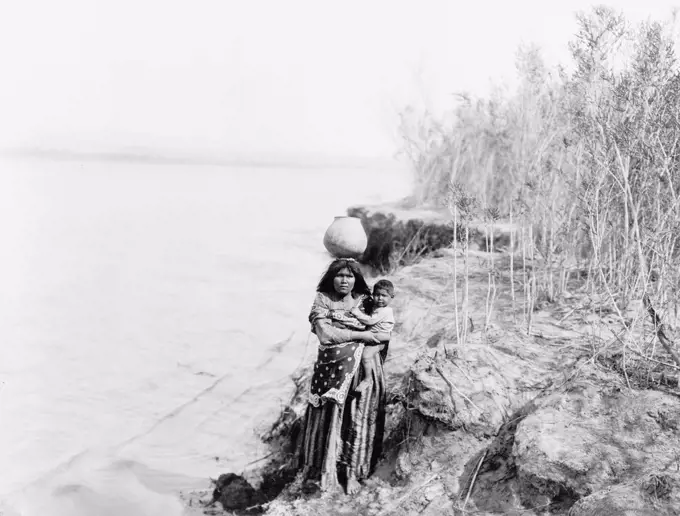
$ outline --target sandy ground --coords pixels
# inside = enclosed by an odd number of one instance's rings
[[[398,321],[385,367],[391,395],[408,397],[407,410],[397,404],[389,408],[388,421],[392,431],[388,452],[379,470],[354,498],[341,494],[297,498],[286,492],[267,507],[270,515],[363,514],[371,515],[452,514],[541,514],[545,493],[526,494],[525,481],[517,472],[520,468],[511,457],[515,440],[525,435],[530,413],[541,408],[541,400],[554,392],[567,397],[570,389],[581,388],[575,382],[604,382],[615,390],[627,387],[623,376],[598,370],[598,350],[623,328],[621,321],[602,298],[583,292],[581,283],[573,282],[557,303],[538,302],[532,312],[525,311],[521,271],[516,271],[513,300],[508,257],[497,253],[494,257],[495,298],[489,291],[490,255],[482,252],[469,253],[469,313],[474,328],[464,345],[457,340],[454,291],[460,293],[464,287],[461,256],[455,262],[453,251],[444,249],[414,265],[403,268],[391,277],[398,292],[393,304]],[[188,515],[226,513],[217,508],[200,508],[200,504],[210,499],[210,492],[183,493]],[[578,419],[577,413],[554,439],[569,433],[568,426]],[[623,316],[633,317],[641,311],[634,305]],[[458,272],[457,283],[453,278],[454,262]],[[548,502],[558,514],[558,507],[548,498]],[[583,496],[575,486],[573,497]],[[544,423],[541,419],[537,431],[541,434]]]

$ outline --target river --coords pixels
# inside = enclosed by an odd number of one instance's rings
[[[322,244],[323,233],[332,220],[351,204],[384,202],[405,196],[410,190],[409,174],[396,162],[370,167],[270,166],[242,167],[93,160],[51,160],[26,158],[1,161],[0,165],[0,500],[25,516],[108,514],[119,516],[172,514],[175,501],[168,498],[173,490],[205,484],[205,478],[227,471],[241,471],[266,452],[256,433],[272,422],[288,393],[290,373],[315,349],[306,318],[320,274],[330,260]]]

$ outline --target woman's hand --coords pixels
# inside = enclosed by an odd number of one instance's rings
[[[372,344],[380,344],[381,342],[376,334],[370,331],[365,331],[360,333],[364,334],[361,340],[362,340],[367,343]]]
[[[356,331],[351,333],[351,339],[353,340],[365,342],[369,344],[380,344],[381,342],[377,334],[369,331]]]
[[[382,343],[389,342],[391,338],[391,334],[386,332],[377,332],[379,333],[374,333],[374,335],[378,340],[378,341]]]

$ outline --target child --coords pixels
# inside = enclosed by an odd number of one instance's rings
[[[357,306],[350,311],[360,322],[366,325],[371,332],[378,333],[386,333],[390,334],[394,326],[395,322],[393,311],[389,305],[394,295],[394,287],[391,281],[382,279],[374,284],[371,302],[366,313],[362,312]],[[364,380],[358,385],[356,390],[360,392],[364,390],[369,384],[369,379],[373,374],[375,355],[382,349],[382,345],[373,345],[365,347],[362,357],[362,364],[364,375]]]

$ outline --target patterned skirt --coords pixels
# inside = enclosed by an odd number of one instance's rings
[[[386,391],[383,364],[387,350],[374,356],[373,374],[368,383],[368,387],[360,392],[354,390],[363,379],[363,368],[358,368],[343,404],[327,399],[318,406],[308,403],[298,453],[298,462],[305,480],[321,481],[321,489],[331,491],[351,478],[363,480],[372,474],[382,452],[385,422]]]

